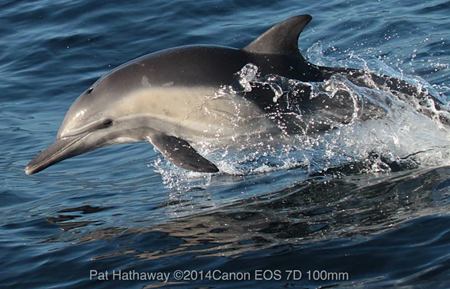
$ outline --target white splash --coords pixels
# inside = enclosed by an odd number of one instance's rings
[[[240,175],[265,174],[276,171],[297,168],[311,174],[354,163],[364,162],[368,164],[364,170],[368,172],[387,171],[392,169],[394,163],[398,167],[436,166],[450,165],[450,114],[445,105],[441,105],[441,111],[435,108],[435,100],[447,104],[449,97],[438,93],[434,87],[419,77],[409,76],[395,70],[376,59],[366,60],[353,54],[344,59],[325,58],[320,42],[309,49],[306,56],[312,63],[333,67],[353,67],[400,79],[414,86],[418,92],[417,96],[406,95],[388,88],[377,86],[369,76],[361,80],[368,85],[362,86],[357,85],[342,75],[335,75],[325,82],[307,83],[275,75],[261,75],[256,65],[249,63],[238,72],[238,85],[220,89],[213,97],[242,97],[242,94],[251,92],[256,85],[269,87],[273,94],[273,103],[283,102],[289,110],[288,117],[305,122],[300,95],[304,95],[306,90],[310,91],[309,99],[330,100],[346,105],[350,113],[348,120],[342,122],[331,119],[308,119],[307,122],[316,124],[320,122],[326,123],[333,128],[319,133],[299,133],[292,135],[248,137],[244,136],[234,140],[233,148],[217,151],[206,142],[199,144],[198,149],[201,154],[218,165],[222,172],[232,175]],[[157,171],[162,175],[167,187],[174,189],[181,189],[194,185],[205,188],[211,186],[211,178],[202,174],[190,172],[177,168],[168,162],[160,161],[154,165]],[[321,114],[333,116],[333,107],[323,106]],[[276,120],[279,115],[268,115],[267,117]]]

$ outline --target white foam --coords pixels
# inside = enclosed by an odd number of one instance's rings
[[[443,118],[450,119],[448,110],[439,111],[434,108],[435,99],[411,96],[392,91],[385,87],[363,87],[356,85],[344,76],[338,75],[322,83],[306,83],[276,75],[260,76],[257,66],[249,63],[238,73],[240,87],[224,87],[214,97],[233,94],[239,98],[239,93],[250,92],[256,84],[268,86],[274,92],[273,103],[283,99],[291,107],[301,107],[298,97],[300,87],[309,86],[312,92],[310,98],[319,97],[336,98],[343,91],[347,92],[351,99],[346,102],[353,110],[350,121],[345,124],[333,123],[334,129],[320,134],[300,134],[288,137],[284,135],[271,138],[264,135],[257,137],[244,135],[234,140],[234,144],[219,151],[207,142],[198,144],[199,153],[218,165],[222,172],[233,175],[267,174],[275,171],[299,168],[309,173],[313,173],[359,161],[375,156],[375,160],[366,170],[370,172],[385,171],[391,168],[384,163],[409,161],[420,166],[433,166],[450,165],[450,128],[439,120]],[[353,54],[339,59],[325,57],[320,42],[309,49],[306,56],[314,63],[334,67],[353,67],[367,70],[380,74],[401,79],[441,101],[447,103],[449,98],[445,95],[439,95],[436,89],[421,78],[407,75],[393,69],[377,59],[366,60]],[[182,170],[165,161],[160,161],[154,165],[169,188],[181,188],[179,184],[207,187],[211,184],[211,179],[205,175]],[[362,118],[369,108],[380,110],[380,115],[367,120]],[[367,83],[373,81],[369,78],[363,80]]]

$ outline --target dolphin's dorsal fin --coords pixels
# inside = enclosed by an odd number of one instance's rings
[[[242,50],[253,53],[266,54],[299,54],[298,45],[298,39],[300,34],[304,28],[311,20],[313,16],[307,15],[300,15],[288,19],[272,27],[256,39]]]

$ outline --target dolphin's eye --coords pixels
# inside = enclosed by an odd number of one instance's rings
[[[91,87],[87,90],[87,94],[90,94],[93,90],[95,88]]]
[[[113,124],[113,120],[111,119],[107,119],[103,121],[103,123],[104,127],[108,127],[112,125]]]

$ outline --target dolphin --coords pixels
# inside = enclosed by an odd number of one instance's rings
[[[69,109],[57,134],[55,143],[34,158],[25,168],[25,174],[34,174],[63,160],[103,147],[122,143],[148,141],[172,163],[184,169],[214,174],[220,170],[215,164],[198,153],[194,145],[204,141],[215,141],[219,144],[236,141],[242,135],[258,137],[291,134],[302,132],[315,133],[332,128],[332,122],[337,121],[343,123],[350,122],[355,108],[342,99],[325,97],[311,97],[311,83],[323,82],[337,73],[356,79],[366,72],[352,69],[320,67],[305,60],[298,49],[298,39],[303,29],[313,18],[309,15],[299,15],[286,20],[272,27],[242,49],[214,46],[185,46],[152,53],[123,64],[102,77],[79,96]],[[263,82],[254,84],[247,90],[240,81],[240,73],[250,64],[257,68],[258,75],[275,75],[299,81],[297,108],[292,108],[284,98],[277,99],[268,84]],[[396,81],[378,75],[377,81],[391,85],[397,85]],[[403,85],[404,90],[412,90],[411,86]],[[300,118],[298,111],[292,114],[299,106],[301,111]]]

